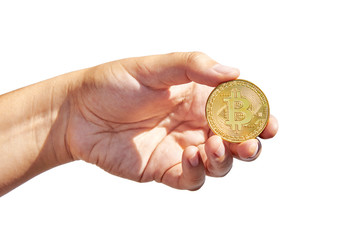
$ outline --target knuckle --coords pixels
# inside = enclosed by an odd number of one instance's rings
[[[194,52],[187,52],[185,58],[186,56],[185,62],[190,65],[196,63],[199,59],[204,57],[205,55],[206,57],[206,54],[202,52],[196,51],[192,51]]]
[[[208,56],[204,53],[200,51],[194,51],[190,52],[173,52],[168,54],[168,56],[175,59],[179,59],[186,65],[190,64],[194,64],[198,62],[198,60],[204,57],[206,57]]]

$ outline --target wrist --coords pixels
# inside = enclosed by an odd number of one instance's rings
[[[38,138],[45,139],[43,145],[43,151],[39,156],[48,168],[67,163],[75,160],[67,140],[68,128],[69,121],[72,109],[72,99],[73,97],[81,86],[83,82],[85,70],[80,70],[59,76],[49,80],[45,89],[50,89],[51,93],[46,97],[45,106],[47,110],[47,114],[45,114],[44,124],[50,126],[43,129],[38,128]]]
[[[0,162],[0,196],[33,177],[45,171],[62,164],[72,161],[73,157],[68,150],[68,146],[66,140],[66,132],[70,111],[70,96],[82,82],[83,70],[81,70],[47,80],[0,96],[0,111],[2,115],[0,119],[0,151],[1,155]]]
[[[26,159],[36,168],[38,172],[42,172],[59,165],[70,162],[74,159],[68,149],[66,138],[67,128],[71,108],[70,103],[70,96],[76,89],[77,84],[81,82],[82,78],[82,70],[69,73],[50,79],[41,82],[22,89],[10,94],[13,99],[19,98],[19,104],[14,104],[16,116],[8,116],[11,118],[20,119],[18,123],[14,123],[12,129],[24,129],[20,132],[10,132],[10,136],[16,136],[17,144],[23,144],[27,147],[18,154],[24,159]]]

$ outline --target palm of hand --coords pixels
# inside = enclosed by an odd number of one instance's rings
[[[165,174],[172,168],[181,162],[182,152],[186,147],[191,145],[198,146],[204,143],[208,137],[209,130],[204,114],[204,109],[207,97],[212,88],[194,83],[183,84],[164,89],[155,89],[147,85],[148,79],[136,79],[122,69],[108,64],[96,73],[92,73],[84,86],[73,97],[71,115],[68,130],[68,140],[72,146],[71,153],[76,157],[92,163],[115,175],[138,181],[148,181],[155,180],[161,182]]]

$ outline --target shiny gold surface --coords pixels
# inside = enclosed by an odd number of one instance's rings
[[[232,81],[226,82],[219,85],[214,89],[207,100],[206,109],[206,117],[209,125],[213,132],[221,137],[225,140],[231,142],[242,142],[256,137],[264,130],[269,118],[269,106],[268,101],[264,93],[257,86],[250,82],[242,79],[238,79]]]

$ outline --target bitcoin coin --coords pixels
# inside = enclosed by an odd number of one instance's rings
[[[225,140],[231,142],[241,142],[255,138],[264,130],[269,118],[269,105],[266,97],[259,87],[248,81],[241,79],[238,79],[222,83],[215,88],[210,94],[206,104],[206,117],[211,130]]]

